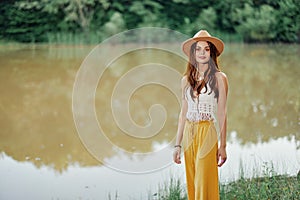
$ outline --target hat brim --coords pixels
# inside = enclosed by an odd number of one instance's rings
[[[216,48],[218,52],[217,51],[217,56],[218,56],[222,53],[224,49],[224,45],[223,41],[215,37],[194,37],[196,38],[191,38],[182,43],[182,49],[185,54],[189,57],[191,47],[195,42],[202,41],[207,41],[213,43]]]

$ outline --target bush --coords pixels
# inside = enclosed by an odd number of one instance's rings
[[[275,38],[276,34],[274,27],[275,27],[276,23],[276,19],[274,14],[274,10],[271,6],[265,5],[262,6],[258,8],[251,7],[249,4],[245,4],[244,8],[242,9],[236,9],[234,16],[239,25],[236,26],[235,29],[239,34],[243,35],[245,41],[248,42],[256,42],[271,41]]]

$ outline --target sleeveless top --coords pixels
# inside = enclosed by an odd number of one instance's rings
[[[214,98],[215,94],[213,90],[212,92],[211,89],[207,83],[207,91],[208,92],[204,93],[206,89],[202,88],[201,92],[198,97],[193,98],[190,93],[191,87],[191,86],[186,87],[185,96],[188,104],[188,108],[186,116],[187,120],[192,122],[203,121],[208,121],[212,120],[212,121],[216,122],[216,118],[217,100],[218,99]]]

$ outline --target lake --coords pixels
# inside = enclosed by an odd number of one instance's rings
[[[185,69],[186,61],[181,56],[159,47],[141,48],[128,44],[123,44],[131,51],[121,52],[119,46],[102,47],[77,45],[30,45],[2,44],[0,48],[0,106],[1,112],[0,119],[0,199],[108,199],[117,195],[119,199],[148,199],[165,183],[172,177],[180,178],[185,183],[184,166],[172,164],[172,147],[174,143],[180,106],[180,78]],[[220,58],[221,69],[227,74],[229,81],[227,146],[228,159],[225,165],[219,169],[220,183],[226,183],[237,179],[241,176],[248,177],[265,175],[272,171],[277,174],[296,175],[300,168],[300,45],[227,44],[225,51]],[[167,44],[170,49],[181,44]],[[112,52],[121,56],[111,59]]]

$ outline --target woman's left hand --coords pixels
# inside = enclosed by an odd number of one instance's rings
[[[217,159],[218,167],[220,167],[225,163],[227,159],[226,148],[224,147],[220,147],[217,152]]]

